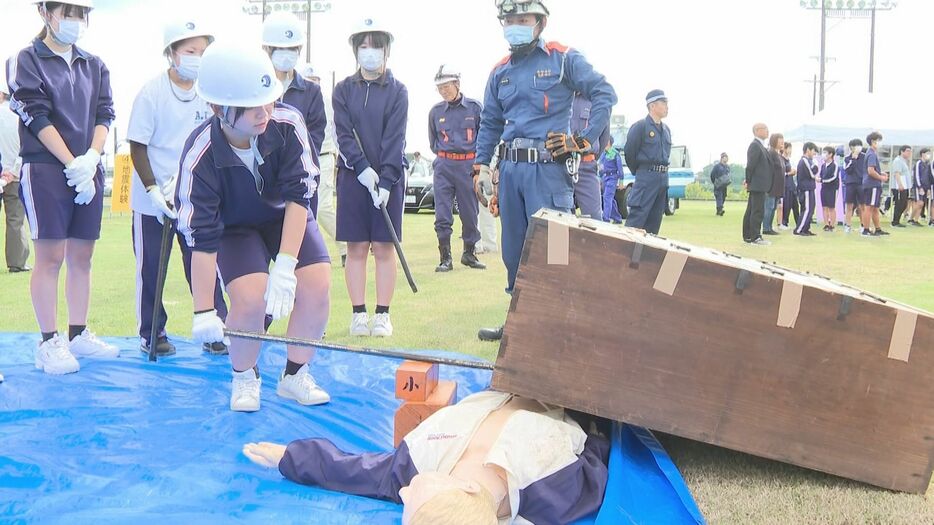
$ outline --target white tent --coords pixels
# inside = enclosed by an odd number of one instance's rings
[[[882,132],[884,144],[893,146],[897,145],[930,146],[934,145],[934,108],[930,105],[922,102],[926,98],[905,96],[891,97],[883,97],[877,94],[862,93],[858,95],[847,97],[840,93],[838,97],[829,97],[828,105],[824,110],[806,120],[802,125],[785,133],[785,140],[795,142],[810,141],[819,144],[844,144],[855,137],[863,140],[873,130]]]

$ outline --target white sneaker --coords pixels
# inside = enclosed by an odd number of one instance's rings
[[[252,368],[242,372],[233,371],[232,388],[230,402],[230,409],[233,411],[248,412],[254,412],[260,410],[260,404],[261,378],[257,377],[256,372]]]
[[[35,354],[35,364],[36,368],[42,370],[46,373],[53,375],[63,375],[79,371],[80,366],[74,355],[69,350],[68,345],[57,333],[54,337],[39,344]]]
[[[359,313],[353,313],[350,325],[350,336],[370,336],[371,332],[369,326],[369,318],[367,312],[363,312]]]
[[[392,335],[393,331],[393,326],[392,326],[389,313],[379,313],[374,315],[374,322],[372,331],[372,335],[378,337],[388,337]]]
[[[86,329],[69,343],[69,349],[75,357],[100,358],[114,358],[119,357],[119,350],[116,346],[106,343],[98,338],[95,334]]]
[[[851,233],[851,226],[849,225],[845,225],[844,228],[844,233],[847,234]]]
[[[785,225],[779,225],[779,230],[785,231],[789,230],[789,226]]]
[[[280,376],[277,388],[277,394],[281,397],[288,399],[294,400],[303,405],[318,405],[330,402],[330,395],[317,385],[313,377],[308,371],[308,365],[306,362],[295,375],[285,375],[284,371]]]

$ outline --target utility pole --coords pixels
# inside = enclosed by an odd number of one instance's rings
[[[826,54],[826,2],[821,2],[821,25],[819,69],[819,110],[823,112],[825,104],[825,84]]]
[[[873,93],[874,79],[874,61],[875,41],[876,19],[876,10],[874,6],[871,15],[870,45],[869,62],[869,84],[868,89],[869,93]]]

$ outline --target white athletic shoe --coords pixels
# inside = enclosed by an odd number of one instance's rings
[[[79,372],[80,366],[74,355],[69,350],[68,345],[57,333],[54,337],[39,344],[35,354],[35,364],[36,368],[42,370],[46,373],[53,375],[62,375]]]
[[[780,224],[779,226],[779,230],[785,231],[789,230],[789,226]]]
[[[353,313],[350,325],[350,336],[370,336],[371,332],[369,326],[369,318],[367,312],[363,312],[359,313]]]
[[[294,400],[303,405],[318,405],[330,402],[330,395],[317,385],[313,377],[308,371],[308,364],[304,364],[295,375],[285,375],[284,371],[280,376],[277,388],[277,394],[281,397],[288,399]]]
[[[389,313],[379,313],[374,315],[374,322],[372,331],[372,335],[378,337],[388,337],[392,335],[393,331],[393,327],[391,322]]]
[[[80,334],[72,339],[68,346],[70,351],[75,357],[98,358],[114,358],[119,357],[119,350],[116,346],[106,343],[98,338],[95,334],[86,329]]]
[[[230,409],[233,411],[248,412],[254,412],[260,409],[261,378],[257,377],[253,367],[243,372],[239,372],[233,371],[232,388],[230,402]]]

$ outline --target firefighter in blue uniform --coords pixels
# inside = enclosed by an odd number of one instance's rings
[[[639,228],[653,234],[658,234],[667,202],[669,158],[672,144],[670,129],[661,121],[668,115],[668,101],[664,91],[657,89],[649,92],[645,99],[649,113],[644,120],[636,122],[629,130],[624,151],[627,165],[635,176],[635,181],[627,199],[629,211],[625,226]]]
[[[579,52],[555,42],[547,43],[540,37],[550,15],[542,0],[495,0],[498,12],[511,53],[494,67],[486,87],[474,169],[477,195],[482,205],[487,205],[495,196],[502,222],[502,257],[507,269],[507,293],[513,290],[524,239],[531,215],[543,207],[570,213],[573,208],[573,181],[581,157],[595,152],[601,132],[608,126],[611,109],[617,99],[614,89]],[[570,132],[570,114],[574,95],[579,92],[592,102],[588,126],[575,135]],[[502,326],[494,329],[484,329],[478,334],[481,340],[496,340],[502,338]],[[499,152],[499,179],[495,185],[490,162],[500,141]]]

